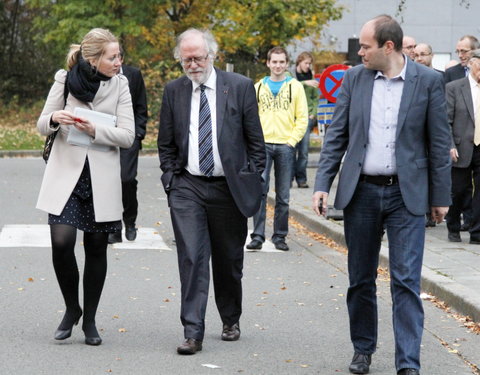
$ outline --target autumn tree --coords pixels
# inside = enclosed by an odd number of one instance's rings
[[[58,0],[26,0],[22,1],[7,1],[7,3],[21,3],[23,7],[21,14],[29,16],[29,42],[33,49],[42,49],[50,63],[41,66],[33,64],[43,81],[35,83],[46,91],[56,70],[64,65],[70,43],[79,43],[82,37],[93,27],[109,28],[118,37],[126,53],[126,62],[140,67],[144,73],[153,111],[157,107],[164,82],[181,75],[181,66],[174,60],[172,51],[178,34],[190,27],[206,28],[212,30],[220,44],[219,65],[226,61],[235,63],[236,71],[247,73],[242,64],[250,69],[256,65],[263,67],[267,51],[274,45],[287,45],[293,41],[305,37],[319,37],[323,27],[331,20],[340,19],[343,8],[334,0],[189,0],[80,0],[76,1]]]

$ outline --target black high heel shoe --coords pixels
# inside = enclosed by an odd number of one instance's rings
[[[72,317],[68,312],[66,312],[62,320],[62,321],[57,329],[54,334],[54,339],[59,340],[64,340],[70,337],[72,333],[72,330],[74,325],[78,325],[79,320],[82,315],[82,311],[80,309],[80,311],[76,313],[76,315]]]
[[[89,324],[85,325],[85,323],[82,328],[84,332],[85,336],[85,343],[86,345],[97,346],[101,344],[102,340],[98,333],[98,332],[94,323],[93,324]]]

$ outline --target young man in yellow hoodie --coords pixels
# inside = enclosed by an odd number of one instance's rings
[[[286,74],[288,63],[288,55],[285,49],[281,47],[274,47],[267,53],[267,66],[270,70],[270,76],[263,77],[255,86],[259,110],[259,114],[264,135],[267,155],[266,166],[262,176],[264,181],[264,196],[260,209],[254,216],[254,230],[251,236],[251,242],[247,245],[248,249],[261,249],[265,238],[266,201],[269,188],[269,180],[272,164],[274,164],[275,186],[276,198],[272,241],[277,249],[285,251],[290,250],[285,239],[288,233],[289,200],[293,161],[296,145],[304,136],[307,128],[308,120],[308,107],[304,89],[300,82]]]

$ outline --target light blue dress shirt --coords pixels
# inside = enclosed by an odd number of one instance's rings
[[[397,174],[397,170],[395,154],[396,133],[399,111],[406,73],[406,59],[401,73],[390,79],[385,76],[381,71],[377,72],[374,83],[372,97],[370,121],[367,146],[365,159],[363,165],[362,174],[369,175],[384,175],[388,176]]]

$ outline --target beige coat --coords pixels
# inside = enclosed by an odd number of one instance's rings
[[[83,103],[69,93],[65,109],[73,113],[75,107],[81,107],[118,116],[116,127],[112,127],[96,125],[94,143],[112,146],[109,151],[100,151],[79,146],[71,145],[66,142],[70,126],[60,124],[45,171],[36,207],[51,214],[59,215],[65,206],[80,176],[88,155],[90,169],[96,222],[121,220],[123,209],[120,170],[119,147],[128,148],[132,145],[135,136],[134,129],[134,119],[130,93],[127,79],[121,75],[117,75],[108,81],[102,82],[92,103]],[[55,80],[37,124],[37,128],[42,135],[48,135],[54,131],[50,126],[50,120],[53,112],[64,108],[64,86],[66,75],[66,70],[59,70],[55,76]]]

